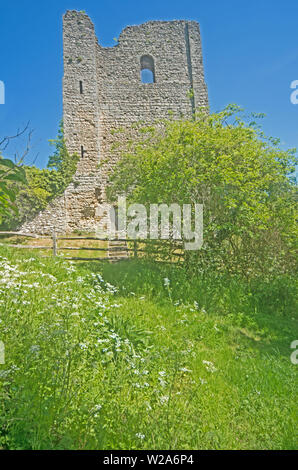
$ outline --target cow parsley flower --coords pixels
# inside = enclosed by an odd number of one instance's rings
[[[202,361],[205,366],[206,366],[206,370],[209,372],[213,373],[217,371],[217,370],[212,362],[210,361],[202,360],[204,361]]]
[[[169,399],[169,396],[161,396],[160,399],[160,401],[162,405],[168,403]]]

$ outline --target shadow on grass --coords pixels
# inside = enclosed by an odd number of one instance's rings
[[[293,340],[298,339],[297,294],[297,285],[294,278],[287,276],[278,276],[269,280],[259,279],[253,279],[249,281],[237,277],[212,273],[197,275],[193,275],[181,267],[161,264],[144,260],[127,260],[112,264],[106,262],[84,264],[84,270],[101,273],[106,281],[118,287],[118,296],[130,298],[132,294],[145,296],[156,303],[166,304],[170,301],[173,303],[196,304],[197,308],[202,309],[209,315],[221,316],[230,318],[230,325],[236,329],[243,340],[242,344],[249,348],[256,348],[263,354],[277,354],[289,358],[291,353],[290,345]]]

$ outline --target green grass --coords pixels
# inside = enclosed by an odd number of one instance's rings
[[[192,278],[179,267],[131,260],[115,264],[100,263],[70,264],[60,259],[44,258],[35,254],[0,247],[0,339],[5,345],[5,364],[0,366],[0,447],[14,449],[297,449],[297,366],[290,362],[290,343],[298,337],[298,325],[295,281],[289,277],[246,282],[240,279],[208,275]]]

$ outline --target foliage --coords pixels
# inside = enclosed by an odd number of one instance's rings
[[[296,293],[293,280],[288,277],[276,277],[275,282],[249,283],[227,276],[190,276],[184,269],[138,261],[101,265],[92,263],[76,267],[59,259],[48,258],[0,247],[0,339],[5,344],[5,364],[0,365],[0,447],[7,449],[282,449],[296,449],[296,366],[290,362],[290,345],[298,333]]]
[[[21,183],[26,184],[26,177],[24,169],[20,165],[16,165],[12,160],[3,158],[0,153],[0,224],[4,216],[9,216],[12,210],[16,215],[17,211],[17,207],[15,203],[17,195],[16,196],[17,191],[12,188],[11,185],[12,182],[17,183]]]
[[[63,121],[61,121],[59,126],[57,138],[49,141],[51,145],[55,148],[54,153],[49,158],[47,167],[50,169],[55,169],[57,172],[57,183],[56,195],[62,194],[64,190],[72,180],[74,174],[76,170],[77,164],[79,158],[77,154],[70,155],[68,152],[64,136],[64,132]]]
[[[40,169],[34,166],[23,166],[27,181],[27,185],[21,184],[18,185],[18,191],[16,199],[16,204],[18,208],[18,215],[10,213],[6,218],[1,226],[9,229],[17,229],[20,225],[22,223],[32,219],[39,211],[43,210],[46,206],[57,193],[59,186],[58,182],[59,178],[55,170]]]
[[[10,183],[9,188],[10,191],[17,191],[15,202],[18,212],[17,216],[11,212],[7,213],[1,226],[2,229],[17,229],[22,223],[32,219],[36,214],[45,208],[52,199],[62,194],[71,181],[76,170],[78,158],[76,154],[70,155],[67,150],[64,137],[63,122],[61,121],[59,128],[57,139],[51,140],[50,143],[55,149],[53,155],[49,156],[48,168],[44,169],[40,169],[34,166],[24,166],[22,171],[25,172],[27,183]]]
[[[280,149],[278,140],[265,137],[255,122],[257,115],[246,118],[238,107],[231,105],[221,112],[216,114],[197,113],[195,120],[169,120],[158,125],[140,129],[142,137],[131,144],[131,148],[123,157],[111,176],[108,192],[110,200],[115,201],[119,194],[126,194],[130,202],[142,203],[147,206],[152,203],[167,204],[177,203],[181,206],[187,203],[201,203],[204,207],[204,244],[201,250],[186,253],[186,261],[191,268],[217,270],[223,272],[239,273],[249,277],[256,274],[266,274],[293,271],[295,264],[295,242],[297,234],[295,223],[295,187],[293,177],[295,158],[295,150],[284,151]]]

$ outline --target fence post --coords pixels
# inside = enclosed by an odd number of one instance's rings
[[[55,229],[53,232],[53,255],[54,257],[57,256],[57,239]]]
[[[138,241],[134,240],[134,258],[137,258],[137,242]]]

